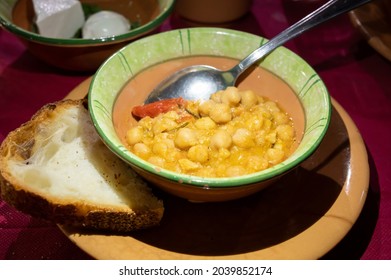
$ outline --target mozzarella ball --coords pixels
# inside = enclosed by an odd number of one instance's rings
[[[110,11],[101,11],[94,14],[89,17],[86,21],[82,29],[82,34],[83,38],[87,39],[102,38],[113,37],[111,36],[119,35],[125,33],[129,31],[131,26],[129,20],[120,14]]]

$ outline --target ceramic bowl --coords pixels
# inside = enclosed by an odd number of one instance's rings
[[[102,139],[112,151],[125,161],[149,182],[167,192],[191,201],[213,202],[231,200],[246,196],[262,190],[286,173],[291,171],[305,160],[316,150],[327,130],[330,121],[331,109],[330,96],[323,82],[316,72],[302,59],[284,47],[278,48],[255,66],[255,70],[260,67],[279,79],[292,89],[290,96],[272,96],[279,92],[262,82],[262,78],[257,75],[252,78],[244,77],[242,84],[249,78],[252,87],[266,86],[265,92],[271,92],[269,98],[274,99],[291,115],[297,127],[302,126],[302,135],[299,145],[290,157],[283,162],[265,170],[244,176],[225,178],[206,178],[186,175],[158,168],[136,156],[126,148],[121,139],[121,134],[114,117],[118,112],[117,99],[122,97],[124,86],[142,71],[154,65],[170,60],[187,57],[207,56],[204,61],[207,65],[210,57],[231,58],[239,60],[268,40],[264,38],[239,31],[217,28],[191,28],[171,31],[153,35],[139,40],[130,44],[113,55],[98,69],[92,81],[89,91],[89,106],[91,117],[98,132]],[[131,116],[131,107],[142,103],[145,97],[158,80],[144,84],[144,90],[128,94],[127,99],[120,105],[129,106],[126,110],[118,116],[125,118]],[[178,69],[170,69],[163,75],[168,75]]]
[[[171,13],[173,9],[175,0],[150,0],[146,6],[144,0],[138,0],[140,5],[126,6],[124,8],[123,2],[117,0],[113,1],[97,0],[85,0],[79,1],[83,4],[95,5],[104,10],[111,10],[125,15],[129,18],[130,22],[136,22],[137,26],[126,33],[108,38],[88,39],[77,38],[65,39],[51,38],[42,36],[34,31],[34,9],[32,5],[32,1],[24,0],[0,1],[0,23],[5,29],[14,34],[26,45],[28,50],[37,57],[49,64],[63,69],[75,71],[94,71],[111,55],[116,51],[130,42],[142,36],[150,33],[161,25],[164,21]],[[128,7],[129,12],[125,11]]]
[[[236,20],[248,13],[251,7],[252,0],[183,0],[177,0],[175,8],[177,13],[182,17],[191,21],[200,23],[215,24],[219,24],[228,22]]]
[[[391,1],[387,0],[380,0],[378,1],[373,1],[354,10],[349,13],[352,24],[358,29],[371,47],[391,62]]]

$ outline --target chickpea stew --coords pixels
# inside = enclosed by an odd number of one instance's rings
[[[294,125],[292,119],[277,103],[259,95],[252,91],[231,87],[212,95],[208,101],[187,101],[182,99],[168,100],[162,102],[133,107],[133,115],[139,118],[139,122],[128,130],[125,137],[129,150],[145,160],[161,168],[190,175],[213,178],[230,177],[245,175],[263,170],[282,162],[292,153],[297,144],[297,140]]]

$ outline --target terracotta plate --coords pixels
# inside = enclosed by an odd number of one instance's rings
[[[378,0],[367,4],[349,13],[350,18],[354,26],[358,28],[365,37],[370,45],[377,51],[386,58],[391,61],[391,0]]]
[[[193,203],[165,194],[160,194],[164,201],[166,210],[161,225],[152,229],[121,235],[103,232],[88,232],[70,228],[61,227],[64,233],[83,250],[97,259],[251,259],[316,259],[321,257],[336,245],[348,232],[359,216],[366,198],[369,182],[369,168],[366,150],[362,139],[354,123],[341,106],[333,99],[333,115],[329,130],[319,148],[306,162],[295,171],[283,177],[279,182],[267,189],[249,197],[235,201],[219,203]],[[69,98],[80,98],[88,91],[89,79],[70,93]]]

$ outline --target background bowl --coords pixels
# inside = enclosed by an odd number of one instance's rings
[[[212,0],[214,1],[206,0],[176,0],[176,10],[179,15],[191,21],[202,23],[223,23],[233,21],[245,15],[251,9],[252,0]]]
[[[391,62],[391,0],[379,0],[377,1],[373,1],[354,10],[349,13],[350,19],[352,23],[360,32],[367,41],[370,46]]]
[[[44,37],[33,31],[34,9],[30,0],[9,0],[0,2],[0,23],[5,29],[19,37],[26,46],[30,52],[47,63],[63,69],[77,71],[94,71],[113,53],[133,40],[151,32],[162,24],[165,19],[170,15],[173,9],[175,0],[153,0],[147,1],[143,0],[133,1],[133,6],[125,5],[124,1],[116,0],[109,1],[105,0],[82,0],[79,2],[83,3],[96,5],[102,9],[111,10],[122,14],[129,18],[130,22],[136,22],[140,25],[126,33],[108,38],[98,39],[83,39],[79,38],[63,39]],[[153,5],[148,3],[157,3]]]
[[[99,134],[111,150],[128,163],[143,177],[157,186],[170,193],[183,198],[194,201],[221,201],[230,200],[246,196],[265,188],[281,176],[300,164],[314,152],[320,143],[326,132],[330,121],[331,107],[329,94],[323,82],[314,70],[302,59],[284,47],[279,48],[259,63],[257,67],[262,67],[280,78],[293,89],[292,98],[279,97],[278,103],[294,99],[300,105],[281,104],[292,115],[300,111],[303,119],[303,136],[299,146],[289,158],[281,163],[263,171],[243,176],[230,178],[204,178],[185,175],[165,170],[160,170],[151,164],[139,158],[126,149],[113,123],[113,115],[116,101],[124,86],[138,73],[153,65],[176,58],[203,55],[241,59],[247,55],[261,44],[267,41],[261,37],[238,31],[216,28],[192,28],[171,31],[150,36],[139,40],[130,44],[109,58],[97,71],[92,81],[89,92],[89,106],[92,119]],[[138,92],[131,98],[137,103],[142,103],[149,90],[144,93]],[[131,114],[131,104],[129,104],[128,116]]]

